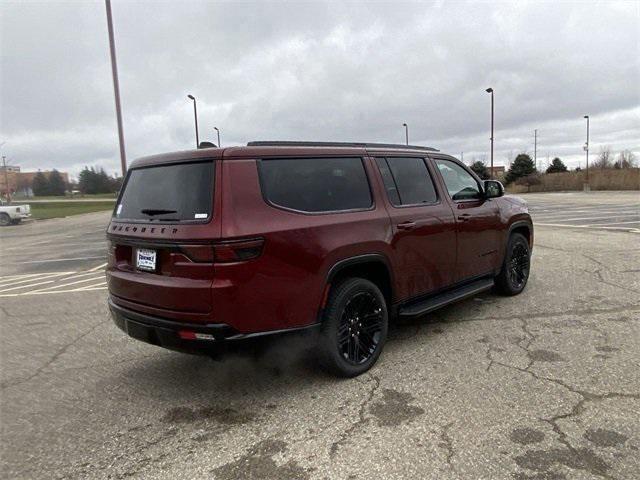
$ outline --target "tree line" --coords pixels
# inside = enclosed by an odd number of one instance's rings
[[[504,178],[506,184],[513,183],[528,186],[534,185],[540,182],[540,175],[567,172],[568,168],[559,157],[555,157],[543,173],[538,171],[534,162],[530,155],[526,153],[520,153],[516,157],[507,171]],[[590,169],[619,169],[634,168],[636,164],[636,160],[635,155],[629,150],[621,151],[615,161],[610,147],[603,147],[596,158],[590,165]],[[484,161],[478,160],[472,163],[470,167],[481,179],[490,179],[490,171]],[[581,167],[577,167],[574,171],[581,171]]]
[[[54,169],[46,175],[44,172],[38,171],[34,177],[32,183],[31,188],[35,196],[63,196],[75,187],[83,194],[97,194],[114,193],[118,191],[122,183],[122,177],[112,177],[107,174],[103,168],[86,167],[80,172],[77,185],[73,184],[67,184],[60,172]]]

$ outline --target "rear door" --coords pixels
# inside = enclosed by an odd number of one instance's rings
[[[493,272],[497,265],[501,226],[499,209],[496,201],[484,198],[480,183],[472,173],[461,163],[450,157],[439,157],[435,156],[434,161],[447,196],[447,200],[451,205],[455,216],[457,235],[457,265],[456,282],[463,281]]]
[[[389,213],[393,227],[392,246],[395,254],[394,267],[399,299],[403,300],[441,289],[453,283],[456,261],[456,245],[455,222],[450,205],[440,197],[433,180],[433,175],[424,158],[405,156],[375,157],[385,187]]]
[[[208,313],[211,309],[211,285],[214,273],[212,241],[219,237],[219,213],[214,201],[215,161],[208,159],[164,164],[157,164],[131,169],[128,174],[108,229],[110,247],[107,273],[110,293],[125,306],[125,301],[149,308],[199,314]]]

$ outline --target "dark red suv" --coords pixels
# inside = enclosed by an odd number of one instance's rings
[[[499,181],[482,181],[461,162],[432,148],[381,144],[285,142],[250,142],[246,147],[208,148],[141,158],[132,163],[107,232],[110,241],[108,265],[109,304],[116,324],[132,337],[159,346],[192,353],[208,353],[221,346],[256,337],[312,329],[321,362],[339,375],[352,376],[367,371],[378,359],[387,336],[388,322],[399,317],[414,317],[494,286],[508,296],[522,292],[528,279],[534,230],[526,205],[516,198],[506,197]]]

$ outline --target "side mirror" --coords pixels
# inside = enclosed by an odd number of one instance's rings
[[[484,188],[485,198],[489,199],[490,198],[495,198],[500,197],[504,195],[504,187],[500,181],[494,180],[484,180]]]

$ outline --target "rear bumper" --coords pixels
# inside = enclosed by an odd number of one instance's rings
[[[187,353],[204,354],[219,350],[219,347],[242,343],[264,338],[297,332],[314,330],[321,324],[314,324],[304,327],[249,333],[241,333],[226,324],[196,324],[169,320],[132,311],[116,304],[109,298],[109,307],[115,324],[131,337],[144,342],[169,349]],[[185,339],[184,336],[194,336],[191,334],[203,334],[207,336],[207,340],[191,339]]]

